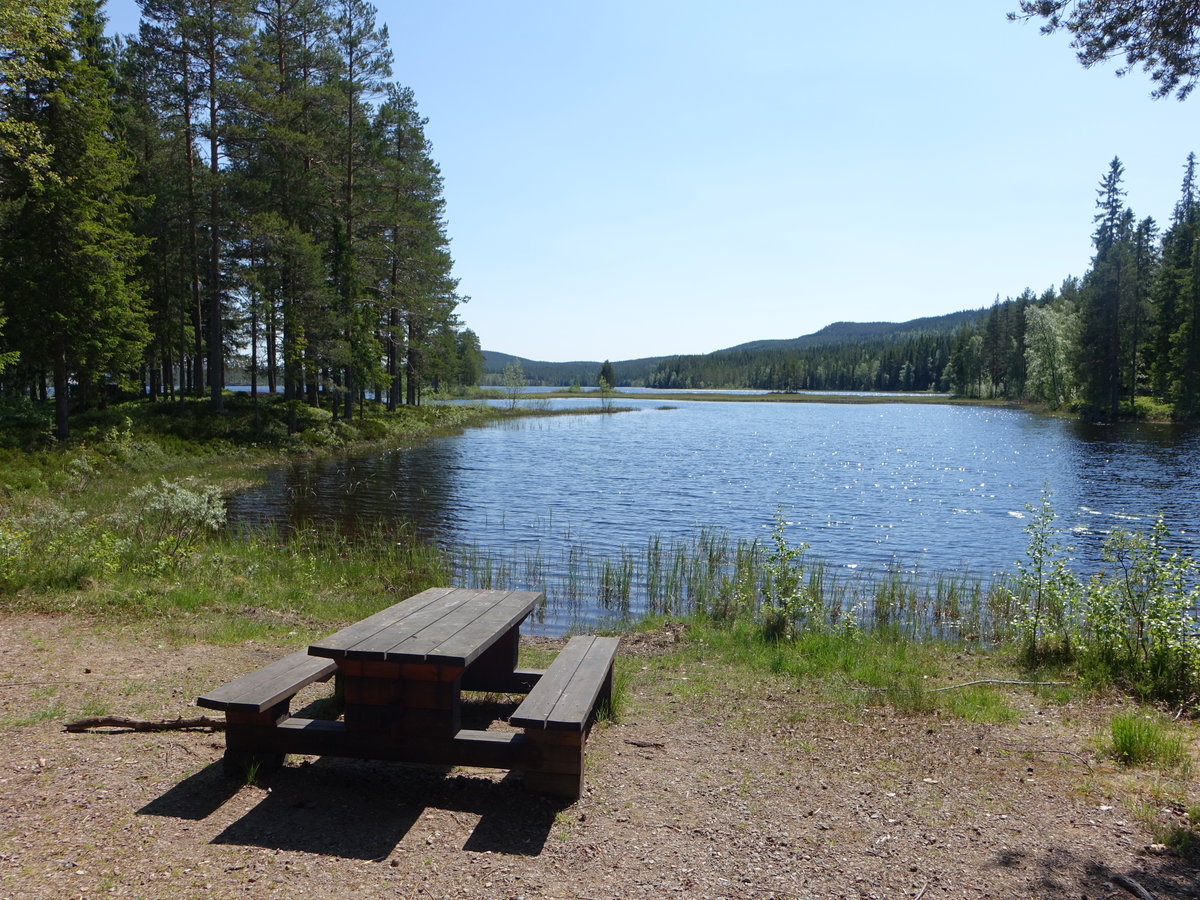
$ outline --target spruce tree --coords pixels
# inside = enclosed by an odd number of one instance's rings
[[[1126,215],[1121,184],[1124,169],[1118,158],[1114,158],[1098,189],[1096,224],[1093,240],[1096,249],[1092,269],[1085,279],[1084,301],[1081,318],[1081,346],[1079,358],[1079,377],[1085,415],[1094,418],[1113,420],[1118,416],[1121,393],[1121,342],[1120,325],[1123,294],[1127,292],[1130,275],[1131,216]]]
[[[9,302],[12,324],[8,338],[27,368],[52,372],[55,395],[55,433],[60,440],[68,438],[71,399],[84,406],[93,404],[106,383],[126,383],[137,368],[148,333],[136,265],[145,244],[131,231],[130,200],[126,192],[132,168],[113,135],[111,52],[95,0],[70,0],[70,18],[58,41],[46,46],[38,62],[45,75],[23,85],[26,101],[20,111],[22,122],[35,129],[49,154],[44,177],[35,178],[21,166],[5,165],[4,192],[11,209],[0,224],[0,292]]]

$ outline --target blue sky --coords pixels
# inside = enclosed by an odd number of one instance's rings
[[[1082,70],[1062,35],[1039,36],[1036,24],[1005,21],[1016,0],[931,0],[917,5],[868,0],[852,4],[797,3],[792,0],[607,0],[603,3],[475,0],[409,0],[378,5],[395,53],[395,80],[413,88],[445,179],[448,227],[461,290],[471,298],[460,313],[486,348],[543,360],[601,360],[711,351],[754,339],[799,337],[836,321],[899,321],[984,306],[1031,286],[1037,292],[1087,268],[1097,183],[1115,154],[1125,163],[1127,200],[1139,218],[1170,219],[1188,152],[1198,150],[1196,101],[1149,100],[1150,82],[1139,72],[1117,80],[1112,67]],[[133,32],[138,18],[135,0],[109,0],[110,32]]]

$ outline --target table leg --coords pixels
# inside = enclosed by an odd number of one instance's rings
[[[282,766],[285,758],[285,753],[271,748],[274,743],[276,725],[289,717],[290,702],[286,700],[275,706],[262,712],[231,710],[226,711],[226,749],[223,759],[223,770],[227,776],[251,781],[259,775],[266,775]]]
[[[516,674],[520,636],[518,623],[503,634],[468,667],[464,674],[462,686],[465,690],[499,692],[527,692],[531,686],[529,679]]]
[[[461,727],[461,696],[462,666],[367,661],[339,660],[344,706],[344,719],[347,731],[375,733],[395,740],[452,739]]]

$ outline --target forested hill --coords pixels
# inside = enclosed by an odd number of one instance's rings
[[[532,360],[500,352],[484,350],[483,354],[484,360],[483,384],[500,384],[505,368],[518,362],[528,384],[540,386],[568,386],[574,384],[582,386],[595,386],[603,363],[598,361],[545,362]],[[646,358],[613,362],[618,386],[645,385],[648,377],[666,357]]]
[[[793,350],[824,345],[900,339],[926,333],[952,333],[967,324],[975,324],[986,310],[965,310],[942,316],[920,318],[901,323],[881,322],[864,323],[848,322],[836,322],[811,334],[791,339],[762,340],[750,342],[715,352],[728,353],[782,350]]]
[[[953,335],[963,327],[977,324],[986,310],[968,310],[937,317],[925,317],[901,323],[878,322],[868,323],[839,322],[798,338],[759,340],[699,355],[652,357],[612,362],[619,386],[751,388],[778,389],[900,389],[945,389],[942,380]],[[484,351],[485,382],[499,382],[506,367],[518,362],[528,383],[539,385],[596,385],[601,361],[541,362],[494,351]],[[843,368],[845,377],[836,377],[828,383],[805,376],[803,385],[791,384],[804,359],[821,359],[823,370],[831,374]],[[918,365],[911,355],[923,352],[927,358],[924,375],[917,375]],[[877,361],[875,366],[863,365],[866,358]],[[879,362],[887,369],[881,382]],[[844,360],[840,367],[831,361]]]

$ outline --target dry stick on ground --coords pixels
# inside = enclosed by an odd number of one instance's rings
[[[1076,760],[1086,767],[1090,774],[1093,770],[1091,764],[1082,756],[1074,752],[1055,748],[1040,748],[1026,747],[1002,741],[996,742],[1001,745],[1006,745],[1009,749],[1005,752],[1024,753],[1047,753],[1064,755],[1072,758]]]
[[[968,682],[963,684],[931,689],[927,692],[932,693],[954,690],[979,685],[988,684],[1026,686],[1066,686],[1071,682],[1055,681],[1019,681],[992,679],[984,679]]]
[[[61,680],[43,681],[0,682],[0,688],[14,687],[19,686],[45,686],[78,685],[91,684],[95,681],[111,680],[100,677],[95,679],[84,681],[65,681]]]
[[[100,716],[90,717],[67,723],[64,727],[66,732],[82,732],[97,728],[120,728],[138,732],[203,729],[214,730],[225,730],[225,721],[204,716],[193,718],[178,718],[170,720],[138,720],[122,716]]]
[[[1120,887],[1142,900],[1157,900],[1154,894],[1149,891],[1132,878],[1118,873],[1110,878],[1111,883]]]
[[[1001,685],[1024,686],[1068,686],[1072,682],[1054,681],[1021,681],[994,679],[982,679],[961,684],[935,688],[927,689],[925,693],[934,693],[955,690],[978,685]],[[882,693],[886,692],[888,688],[865,688],[871,692]]]

